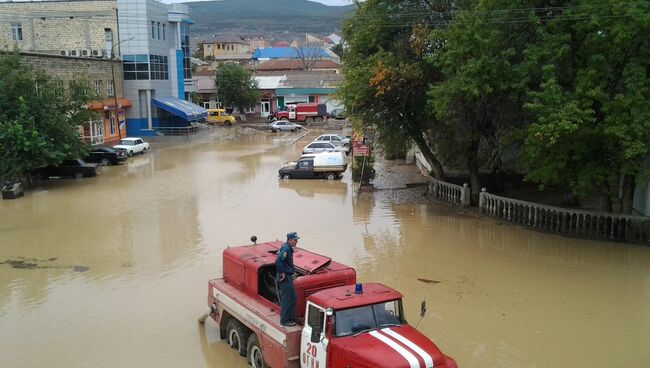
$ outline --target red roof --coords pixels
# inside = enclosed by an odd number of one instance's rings
[[[282,41],[280,41],[275,43],[274,42],[273,47],[288,47],[289,45],[289,43]]]
[[[319,291],[308,298],[315,303],[326,308],[341,309],[345,309],[365,305],[373,304],[402,298],[402,294],[395,290],[382,284],[374,283],[362,284],[363,290],[363,294],[355,294],[355,286],[343,286]]]

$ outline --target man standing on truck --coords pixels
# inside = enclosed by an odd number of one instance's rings
[[[296,296],[293,283],[296,273],[293,262],[293,249],[297,244],[299,237],[296,232],[291,232],[287,234],[287,241],[279,248],[275,264],[276,266],[276,279],[279,287],[281,312],[280,315],[280,323],[284,326],[294,326],[297,324],[294,318],[294,313]]]

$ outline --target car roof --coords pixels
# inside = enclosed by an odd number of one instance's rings
[[[142,139],[138,137],[125,137],[127,138],[123,138],[120,140],[125,140],[129,141],[133,140]]]
[[[209,112],[221,112],[225,111],[225,109],[205,109]]]

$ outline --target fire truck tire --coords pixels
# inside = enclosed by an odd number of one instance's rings
[[[265,367],[263,355],[259,342],[256,335],[252,334],[248,340],[247,347],[247,360],[250,365],[254,368],[263,368]]]
[[[305,121],[308,125],[309,124],[313,123],[313,118],[309,117],[307,117]]]
[[[247,343],[250,332],[236,319],[233,318],[228,321],[226,329],[227,333],[227,341],[230,347],[238,351],[241,356],[247,356]]]

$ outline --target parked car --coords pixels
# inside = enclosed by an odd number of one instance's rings
[[[333,180],[339,177],[347,168],[347,160],[343,152],[322,152],[317,154],[305,154],[297,161],[284,163],[279,170],[279,177],[284,179],[301,178],[325,178],[329,180]]]
[[[343,108],[334,108],[330,113],[330,117],[334,118],[335,119],[344,119],[347,117],[346,110]]]
[[[304,128],[300,125],[286,120],[278,120],[280,121],[276,121],[269,126],[269,130],[273,132],[284,131],[290,131],[294,132]]]
[[[113,146],[114,149],[124,149],[129,157],[133,156],[136,153],[140,153],[144,154],[149,148],[149,143],[145,142],[140,138],[134,137],[125,138],[121,139],[118,145]]]
[[[60,165],[54,166],[49,166],[36,168],[31,171],[31,175],[37,179],[46,179],[52,177],[78,177],[76,178],[96,176],[100,172],[98,164],[94,163],[87,163],[81,159],[64,160]]]
[[[302,153],[305,154],[324,152],[343,152],[347,154],[350,150],[345,147],[337,146],[329,142],[320,142],[314,141],[309,144],[303,148]]]
[[[99,147],[94,147],[90,153],[85,159],[86,162],[94,163],[98,163],[103,166],[116,165],[127,159],[127,150],[116,149],[109,147],[105,147],[101,146]]]
[[[226,126],[230,126],[236,122],[236,118],[224,109],[207,109],[208,114],[207,119],[207,124],[223,124]]]
[[[314,141],[325,142],[329,142],[335,145],[340,146],[349,146],[350,144],[350,138],[336,134],[323,134],[315,139]]]

